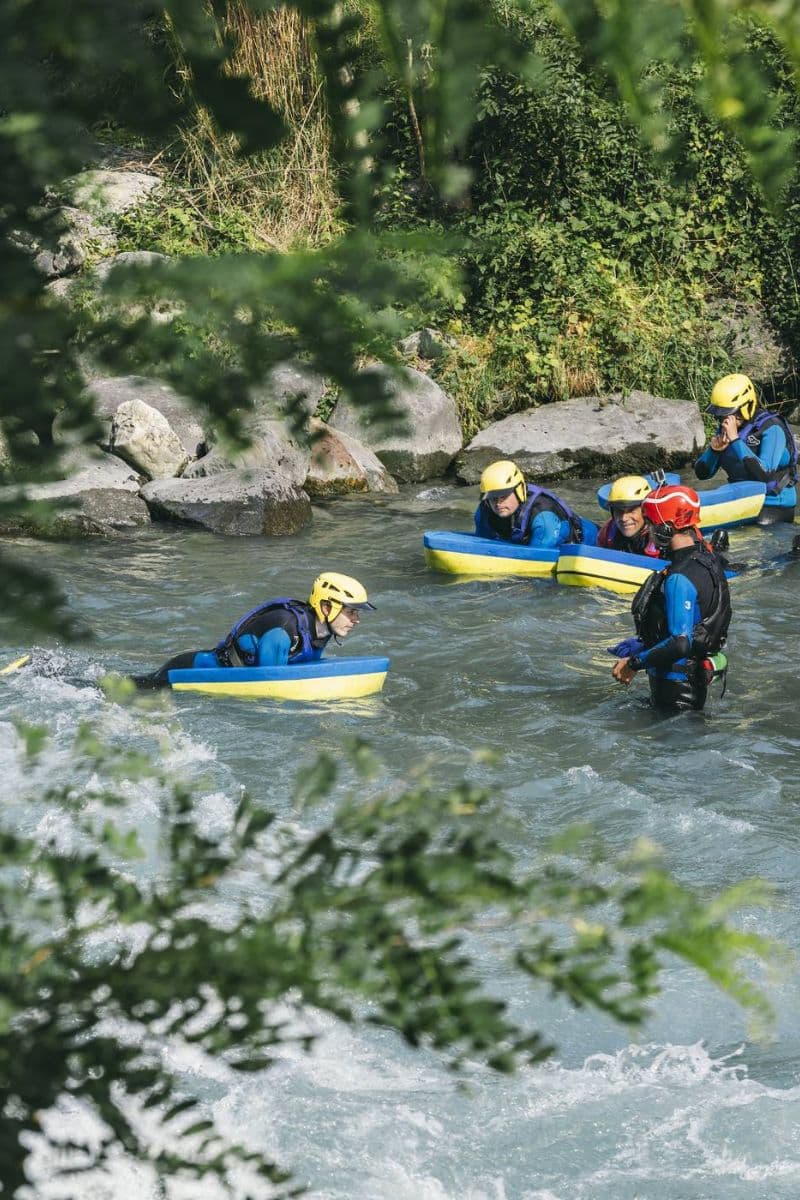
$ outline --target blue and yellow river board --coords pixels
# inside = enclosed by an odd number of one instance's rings
[[[482,538],[473,534],[444,531],[428,531],[422,536],[427,565],[437,570],[453,574],[476,577],[496,577],[513,576],[537,578],[552,578],[559,555],[558,549],[539,549],[498,540]]]
[[[168,677],[171,689],[228,697],[307,701],[355,699],[376,694],[382,690],[390,664],[390,659],[379,657],[353,657],[278,667],[240,667],[176,670],[170,671]]]

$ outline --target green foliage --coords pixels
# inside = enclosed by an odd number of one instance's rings
[[[153,251],[173,257],[210,256],[260,248],[250,213],[230,206],[216,212],[200,211],[187,191],[173,185],[155,199],[146,202],[120,215],[114,222],[119,251]]]
[[[751,977],[749,961],[774,957],[775,947],[728,922],[732,911],[765,900],[759,885],[742,885],[717,897],[703,897],[679,885],[661,866],[651,846],[619,861],[583,833],[542,850],[536,863],[518,862],[501,804],[468,782],[439,793],[420,767],[401,785],[377,786],[380,765],[365,742],[350,743],[339,762],[324,757],[299,775],[296,801],[315,825],[308,833],[245,795],[232,805],[226,829],[212,838],[198,823],[191,792],[152,766],[159,756],[146,744],[138,754],[121,753],[89,727],[80,728],[67,767],[69,782],[39,797],[34,782],[16,804],[46,819],[39,828],[65,832],[42,840],[18,832],[13,812],[5,813],[0,831],[0,1074],[5,1102],[0,1135],[0,1175],[11,1196],[24,1184],[28,1138],[61,1095],[81,1098],[101,1117],[107,1129],[99,1152],[71,1141],[60,1161],[69,1172],[87,1170],[120,1150],[147,1162],[158,1176],[214,1176],[231,1191],[234,1172],[246,1166],[254,1195],[289,1178],[259,1153],[226,1141],[169,1065],[170,1045],[193,1045],[239,1074],[266,1071],[287,1041],[310,1046],[302,1012],[309,1005],[345,1020],[388,1027],[410,1044],[440,1050],[454,1070],[478,1060],[501,1072],[539,1061],[552,1050],[542,1031],[519,1025],[476,967],[469,947],[477,937],[532,983],[636,1026],[656,992],[665,953],[691,962],[758,1016],[769,1017],[769,1005]],[[123,793],[128,780],[149,775],[162,805],[162,839],[145,849],[128,823]],[[44,730],[20,726],[20,755],[32,762],[44,747]],[[164,1127],[155,1145],[139,1117],[146,1111]],[[295,1015],[291,1032],[285,1018],[287,1004]]]
[[[443,381],[459,395],[468,433],[514,409],[575,394],[642,388],[666,395],[705,396],[715,376],[741,367],[719,322],[718,301],[729,298],[763,305],[775,324],[797,343],[798,311],[792,237],[796,221],[769,212],[753,179],[742,144],[730,122],[720,123],[704,102],[702,56],[690,40],[672,46],[658,60],[676,13],[668,7],[646,37],[635,20],[618,36],[613,15],[587,6],[577,39],[553,18],[554,8],[544,3],[519,6],[499,1],[492,6],[497,19],[520,47],[514,72],[495,64],[483,72],[474,124],[460,162],[472,172],[469,209],[436,210],[435,223],[461,238],[460,255],[468,285],[466,304],[458,315],[463,350],[443,368]],[[431,224],[430,199],[411,184],[415,145],[396,101],[397,171],[383,192],[381,218],[391,225]],[[797,126],[797,102],[786,60],[777,41],[752,24],[740,23],[740,32],[763,64],[769,106],[783,125]],[[657,101],[658,129],[648,127],[642,145],[643,108],[633,124],[608,82],[629,52],[627,110],[641,92],[645,106]],[[602,31],[615,67],[604,75],[584,43]],[[524,69],[535,53],[537,70]],[[781,180],[792,160],[781,163]]]

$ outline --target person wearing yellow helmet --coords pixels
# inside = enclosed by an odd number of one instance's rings
[[[268,599],[243,616],[213,650],[189,651],[176,655],[155,672],[131,677],[138,688],[149,690],[169,686],[168,673],[176,669],[292,665],[319,660],[332,637],[339,645],[359,623],[361,612],[375,610],[364,587],[358,580],[338,572],[323,571],[314,581],[307,601],[286,598]]]
[[[653,540],[642,511],[642,503],[652,490],[651,485],[644,476],[624,476],[614,481],[608,493],[608,506],[611,516],[599,530],[596,544],[601,547],[627,553],[660,557],[660,551]]]
[[[569,506],[552,492],[526,481],[519,467],[512,460],[498,460],[486,467],[481,476],[480,484],[481,498],[474,516],[476,536],[542,548],[553,548],[566,543],[596,544],[597,526],[573,512]]]
[[[752,381],[744,374],[730,374],[717,381],[711,393],[708,411],[719,424],[708,445],[693,466],[698,479],[711,479],[721,467],[731,482],[755,481],[766,483],[767,495],[758,523],[764,525],[793,520],[797,498],[796,491],[798,452],[792,432],[782,416],[759,408],[756,392]]]

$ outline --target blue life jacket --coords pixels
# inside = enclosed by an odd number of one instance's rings
[[[769,412],[761,412],[750,422],[740,429],[739,438],[758,458],[763,434],[770,426],[779,425],[783,430],[789,455],[789,464],[770,473],[767,485],[767,495],[774,495],[785,487],[792,486],[797,482],[798,449],[790,427],[783,417]]]
[[[569,522],[571,544],[578,544],[584,540],[583,527],[580,519],[566,504],[550,491],[526,482],[526,499],[511,516],[511,542],[515,544],[524,544],[530,535],[531,524],[540,511],[552,511],[560,520]],[[500,520],[485,500],[481,502],[486,505],[489,525],[499,534],[500,530],[498,523]]]
[[[301,663],[315,660],[320,657],[320,653],[313,645],[312,639],[313,635],[308,606],[299,601],[289,598],[278,598],[261,603],[241,618],[215,648],[215,652],[222,665],[235,665],[254,666],[257,662],[257,650],[239,643],[238,639],[244,625],[251,619],[274,609],[282,609],[291,613],[296,619],[299,638],[298,644],[290,651],[288,663]]]

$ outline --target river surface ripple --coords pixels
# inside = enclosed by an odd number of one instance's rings
[[[706,714],[659,718],[646,707],[643,680],[625,692],[612,683],[606,646],[631,632],[628,601],[599,592],[521,581],[461,582],[426,570],[420,541],[423,529],[468,529],[474,490],[417,486],[396,497],[344,500],[316,508],[312,528],[293,539],[226,539],[158,526],[123,541],[15,545],[22,559],[53,570],[98,636],[85,650],[39,643],[47,673],[9,680],[0,691],[0,790],[11,804],[23,785],[10,717],[49,722],[65,745],[79,721],[113,709],[92,684],[104,671],[153,668],[176,650],[212,645],[253,603],[273,595],[305,596],[315,572],[326,566],[359,576],[378,606],[339,654],[389,654],[393,665],[382,697],[351,704],[302,707],[180,697],[169,738],[170,764],[204,783],[208,822],[245,787],[271,807],[285,812],[297,762],[358,733],[369,738],[395,780],[426,758],[443,781],[467,774],[500,791],[517,825],[523,858],[568,822],[590,821],[616,851],[643,834],[663,847],[667,864],[682,882],[718,888],[757,874],[776,885],[779,900],[771,910],[744,914],[747,925],[797,948],[800,880],[797,767],[800,699],[796,661],[800,564],[746,574],[734,582],[729,686]],[[506,994],[558,1042],[557,1057],[508,1081],[477,1070],[465,1095],[431,1054],[411,1052],[385,1031],[352,1031],[317,1017],[321,1037],[313,1055],[288,1054],[266,1077],[240,1084],[200,1060],[183,1065],[223,1126],[277,1156],[321,1200],[795,1200],[800,1193],[800,1016],[797,973],[786,973],[770,986],[779,1020],[772,1044],[752,1042],[742,1013],[687,968],[672,964],[639,1041],[605,1018],[509,985]],[[85,1180],[81,1197],[151,1200],[147,1173],[123,1164]],[[733,533],[732,555],[758,564],[789,548],[792,529]],[[142,784],[130,805],[145,840],[155,837],[157,816]],[[31,645],[32,630],[0,626],[3,661]],[[563,488],[564,496],[590,517],[597,513],[589,483]],[[503,752],[500,767],[470,761],[471,750],[488,745]],[[42,1181],[42,1195],[67,1195]],[[125,741],[124,709],[115,730]]]

